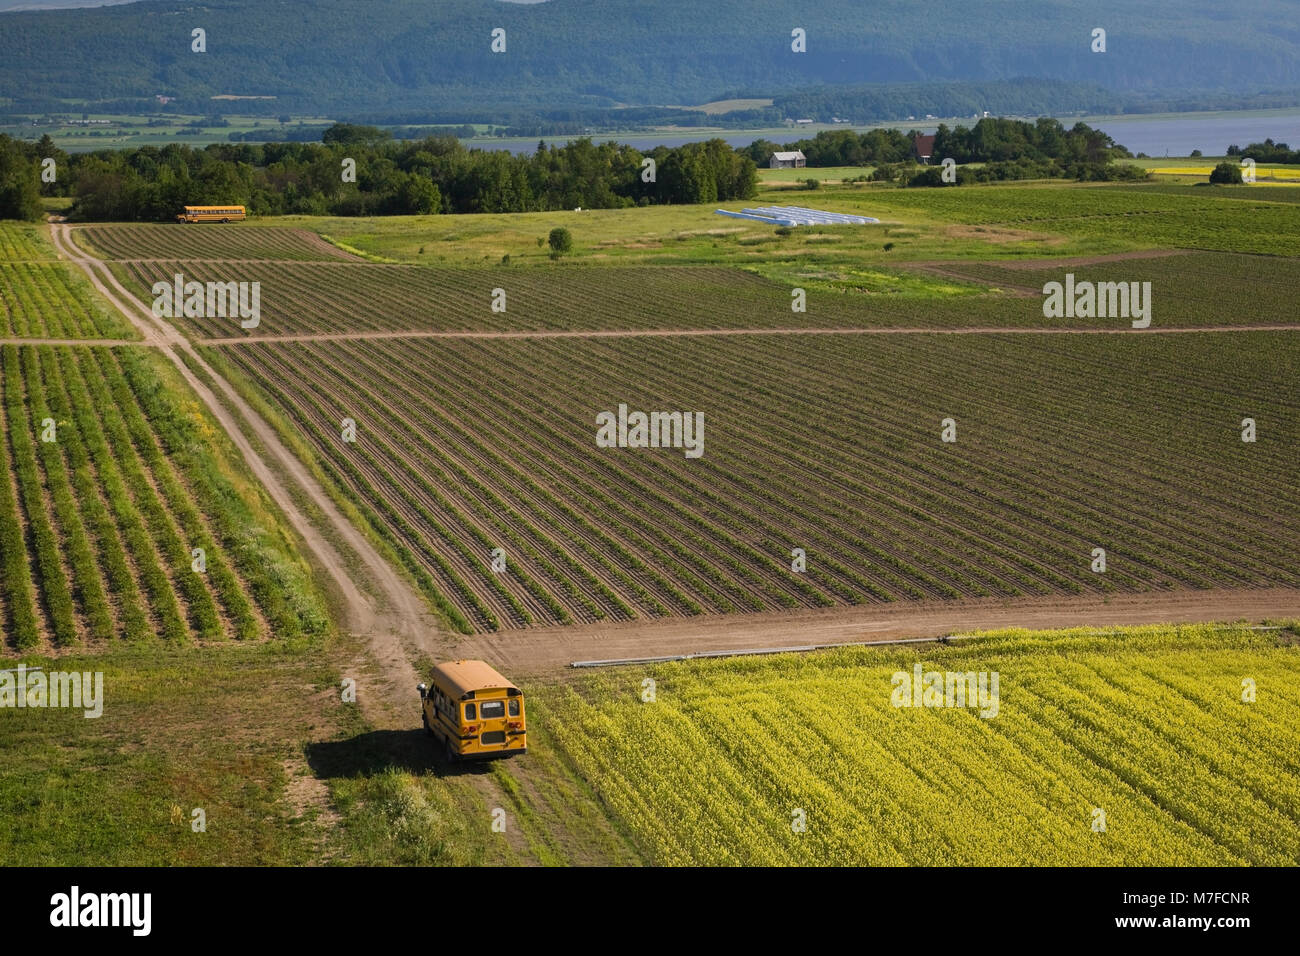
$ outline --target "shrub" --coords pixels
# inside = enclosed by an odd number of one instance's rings
[[[573,247],[573,241],[570,233],[565,227],[557,227],[551,230],[548,239],[548,243],[554,256],[562,255],[571,251]]]
[[[1209,177],[1209,182],[1215,184],[1243,184],[1240,167],[1230,162],[1221,162],[1213,169]]]

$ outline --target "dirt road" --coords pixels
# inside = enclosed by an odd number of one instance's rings
[[[51,224],[52,239],[61,256],[81,267],[97,290],[142,334],[144,344],[163,351],[231,439],[253,473],[304,540],[306,546],[337,589],[349,616],[344,626],[368,639],[381,673],[381,685],[357,696],[370,703],[366,717],[379,727],[410,725],[416,672],[411,663],[411,648],[439,658],[443,651],[437,627],[423,599],[379,553],[366,537],[344,516],[317,481],[281,441],[272,427],[241,398],[231,385],[200,358],[188,341],[123,287],[102,262],[84,255],[69,238],[67,225]],[[254,449],[245,432],[252,433],[273,459],[277,468],[326,517],[331,531],[353,555],[348,559],[302,513],[278,472]],[[186,358],[221,391],[221,399],[187,364]],[[364,592],[357,582],[357,570],[363,571],[369,593]],[[387,703],[396,700],[409,705],[396,710]]]
[[[841,336],[854,335],[1138,335],[1185,333],[1219,333],[1273,331],[1300,331],[1300,324],[1271,324],[1263,325],[1206,326],[1131,328],[992,327],[934,328],[904,327],[681,329],[488,331],[443,331],[399,330],[257,335],[196,339],[197,344],[208,346],[227,346],[244,344],[402,339],[596,339],[600,338],[758,336],[823,335]]]
[[[856,608],[837,608],[752,615],[719,615],[696,618],[514,631],[465,639],[463,654],[480,657],[515,675],[544,675],[559,672],[575,661],[676,655],[714,651],[737,651],[812,644],[833,644],[948,635],[986,629],[1020,627],[1036,629],[1166,623],[1300,618],[1300,589],[1281,589],[1188,591],[1102,596],[905,602]]]

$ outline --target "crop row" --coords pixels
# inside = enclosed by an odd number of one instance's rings
[[[560,330],[622,328],[726,328],[825,325],[848,326],[870,322],[862,304],[838,295],[809,293],[813,301],[806,313],[792,313],[790,289],[741,270],[709,267],[514,269],[456,269],[341,263],[191,263],[172,261],[128,264],[141,295],[159,281],[172,282],[178,272],[188,281],[259,281],[262,313],[260,326],[245,334],[236,318],[184,318],[181,324],[201,335],[217,337],[298,333],[395,330],[460,331]],[[899,313],[898,319],[925,324],[925,310],[912,303],[912,312]],[[502,306],[495,290],[504,290],[504,311],[493,310]]]
[[[837,210],[877,215],[890,211],[953,222],[1007,226],[1037,232],[1106,241],[1114,248],[1175,248],[1300,257],[1300,208],[1277,195],[1293,193],[1290,189],[1240,187],[1231,190],[1189,189],[1175,193],[1162,186],[1030,186],[1016,185],[871,192],[836,205]]]
[[[70,273],[64,265],[57,263],[0,263],[0,337],[64,337],[68,338],[133,337],[120,318],[91,300],[90,292],[83,279]]]
[[[309,231],[279,227],[217,224],[113,224],[79,227],[75,237],[83,245],[111,259],[184,259],[207,260],[234,259],[295,260],[350,260],[352,256]]]
[[[353,495],[389,512],[380,522],[428,571],[433,589],[477,628],[651,615],[746,611],[907,599],[1300,584],[1292,555],[1300,538],[1300,506],[1294,500],[1300,408],[1285,386],[1294,373],[1295,345],[1282,333],[1235,333],[1233,362],[1224,362],[1215,335],[1141,339],[912,336],[648,339],[313,342],[230,347],[226,353],[282,406]],[[598,449],[594,415],[624,403],[634,410],[703,412],[706,454],[693,460],[680,449]],[[1257,418],[1258,442],[1240,441],[1242,416]],[[499,547],[508,554],[508,573],[490,570],[491,552]],[[957,420],[957,443],[940,442],[941,420]],[[1094,546],[1109,553],[1105,574],[1089,567]],[[356,443],[341,441],[340,425],[348,417],[357,423]],[[806,573],[790,570],[795,547],[807,553]]]
[[[253,513],[244,493],[235,489],[204,442],[208,437],[192,403],[187,407],[161,378],[159,359],[139,349],[4,346],[0,353],[0,379],[5,437],[0,456],[6,479],[0,491],[0,601],[9,649],[143,640],[155,635],[169,641],[241,639],[291,635],[324,628],[324,614],[302,571],[283,552],[263,514]],[[195,570],[195,549],[202,549],[204,567]]]
[[[944,273],[1016,290],[1016,294],[995,294],[935,299],[905,296],[849,294],[814,288],[806,291],[806,311],[793,312],[790,287],[740,270],[710,267],[514,269],[456,269],[333,263],[234,263],[138,262],[127,265],[139,293],[146,296],[156,281],[172,283],[179,272],[187,281],[260,283],[261,321],[247,333],[234,313],[176,320],[194,334],[215,338],[382,331],[478,331],[793,328],[1130,328],[1128,316],[1044,318],[1042,294],[1024,295],[1072,272],[1078,281],[1151,282],[1151,315],[1154,328],[1242,324],[1289,324],[1296,320],[1291,286],[1297,259],[1195,254],[1077,267],[1063,266],[1028,270],[989,263],[944,263]],[[495,311],[496,290],[503,290],[505,311]]]
[[[1300,706],[1293,694],[1272,691],[1244,704],[1239,675],[1250,674],[1259,687],[1287,688],[1300,678],[1300,663],[1273,638],[1244,630],[1152,627],[1101,638],[1084,632],[995,635],[924,652],[852,649],[810,656],[687,663],[609,672],[551,696],[533,695],[533,717],[545,721],[560,749],[653,863],[731,865],[1285,865],[1300,856],[1300,767],[1294,751]],[[976,707],[895,707],[895,673],[911,676],[917,662],[927,671],[998,674],[997,711],[981,718]],[[646,675],[658,683],[654,703],[639,698]]]
[[[1221,253],[1193,253],[1149,258],[1121,260],[1084,265],[1055,264],[1045,261],[1015,264],[996,262],[946,262],[940,267],[945,275],[960,275],[983,285],[1040,289],[1050,282],[1064,283],[1067,273],[1073,275],[1076,288],[1083,282],[1150,283],[1152,327],[1294,324],[1300,317],[1295,300],[1295,277],[1300,271],[1300,259]],[[1086,320],[1059,319],[1050,324],[1065,326],[1089,325],[1123,327],[1124,323],[1105,319]],[[1031,300],[1041,313],[1041,297]]]
[[[0,220],[0,262],[14,263],[52,260],[56,258],[53,247],[40,231],[42,227],[35,224],[8,220]]]

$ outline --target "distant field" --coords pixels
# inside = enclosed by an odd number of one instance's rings
[[[493,266],[508,254],[511,265],[550,265],[544,239],[554,226],[568,227],[575,240],[574,258],[594,264],[745,263],[785,260],[844,265],[883,264],[899,259],[981,259],[1104,254],[1151,248],[1183,248],[1300,256],[1300,189],[1178,186],[1157,183],[1133,185],[1039,182],[939,189],[901,189],[861,184],[829,184],[815,191],[780,184],[764,187],[755,200],[723,204],[731,210],[754,204],[793,204],[881,218],[879,226],[799,229],[780,237],[770,227],[717,216],[713,206],[667,206],[573,212],[376,218],[366,219],[287,217],[284,224],[323,232],[370,254],[414,264]]]
[[[350,260],[354,257],[323,240],[316,234],[300,230],[232,223],[175,224],[139,224],[91,225],[76,230],[74,236],[78,244],[97,254],[110,259],[236,259],[287,260]]]
[[[1300,704],[1291,689],[1300,678],[1294,634],[1267,632],[1189,626],[1138,628],[1115,632],[1007,632],[925,649],[856,648],[804,656],[681,663],[604,672],[532,701],[532,714],[552,727],[558,746],[652,863],[687,865],[996,865],[1289,866],[1300,856],[1300,795],[1295,741],[1300,729]],[[997,715],[984,720],[969,708],[892,707],[893,674],[926,671],[999,674]],[[1249,676],[1260,688],[1255,703],[1242,703],[1242,678]],[[656,681],[654,703],[640,700],[645,677]],[[794,831],[800,810],[805,832]]]
[[[810,336],[445,342],[433,340],[267,344],[223,348],[220,353],[256,383],[313,448],[323,466],[404,553],[430,595],[448,599],[475,631],[543,623],[877,602],[919,598],[1300,584],[1292,554],[1300,543],[1299,466],[1292,451],[1299,436],[1291,340],[1282,332],[1197,336]],[[595,446],[595,415],[622,402],[632,409],[699,410],[707,421],[706,452],[694,460],[678,449],[614,450]],[[1264,424],[1259,443],[1243,444],[1238,430],[1245,414]],[[960,424],[957,444],[939,442],[942,419]],[[807,550],[808,572],[790,572],[791,548]],[[1089,570],[1093,547],[1108,549],[1106,573]],[[506,573],[488,568],[495,546],[510,555]],[[343,418],[357,421],[356,444],[338,439]]]
[[[1219,193],[1252,190],[1247,186],[1169,193],[1140,186],[1031,186],[1017,185],[880,191],[830,208],[849,212],[858,207],[879,209],[896,214],[911,211],[958,222],[986,224],[1128,244],[1132,247],[1202,249],[1300,256],[1300,211],[1287,201],[1273,199],[1274,191],[1251,193],[1252,202],[1220,197]]]
[[[837,182],[841,180],[870,175],[874,167],[849,166],[841,167],[825,167],[783,168],[775,169],[759,166],[758,175],[760,180],[782,183],[793,183],[811,178],[826,182]]]
[[[853,268],[797,262],[753,266],[771,277],[722,267],[667,266],[595,269],[578,266],[543,269],[449,269],[350,263],[225,263],[175,260],[130,263],[127,273],[146,302],[154,281],[171,282],[178,271],[191,281],[260,281],[262,318],[256,329],[243,330],[237,316],[181,318],[174,321],[196,335],[217,338],[323,333],[406,331],[506,332],[536,330],[811,328],[988,328],[1021,327],[1126,328],[1128,322],[1112,317],[1048,319],[1042,315],[1042,287],[1046,281],[1063,281],[1067,272],[1098,281],[1152,281],[1153,321],[1159,327],[1176,326],[1289,324],[1298,321],[1291,304],[1298,260],[1255,256],[1194,253],[1077,267],[1033,260],[1034,270],[970,262],[939,263],[926,270]],[[806,312],[792,312],[791,288],[806,289]],[[492,311],[495,288],[506,292],[506,312]]]
[[[1033,290],[1036,306],[1042,302],[1041,288],[1048,282],[1063,282],[1067,272],[1075,276],[1075,282],[1151,282],[1153,326],[1244,325],[1296,324],[1300,319],[1295,307],[1296,276],[1300,274],[1300,259],[1202,252],[1160,257],[1078,265],[1049,262],[994,263],[954,262],[934,265],[945,277],[967,277],[970,281],[997,288]],[[1051,324],[1073,324],[1072,320],[1051,320]],[[1104,319],[1091,324],[1105,325]]]
[[[717,100],[690,108],[713,115],[726,113],[741,110],[748,110],[769,107],[774,103],[772,98],[736,98],[738,99]]]

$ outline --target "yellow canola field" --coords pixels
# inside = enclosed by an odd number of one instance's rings
[[[1295,865],[1300,859],[1300,652],[1275,632],[1204,626],[1134,628],[1119,632],[1002,632],[949,644],[677,663],[597,673],[545,701],[542,717],[575,767],[654,861],[662,864],[999,865]],[[997,715],[982,718],[972,707],[895,707],[896,674],[911,675],[917,662],[927,672],[999,673]],[[1247,677],[1256,691],[1253,703],[1242,700]],[[654,702],[643,702],[650,678]]]

